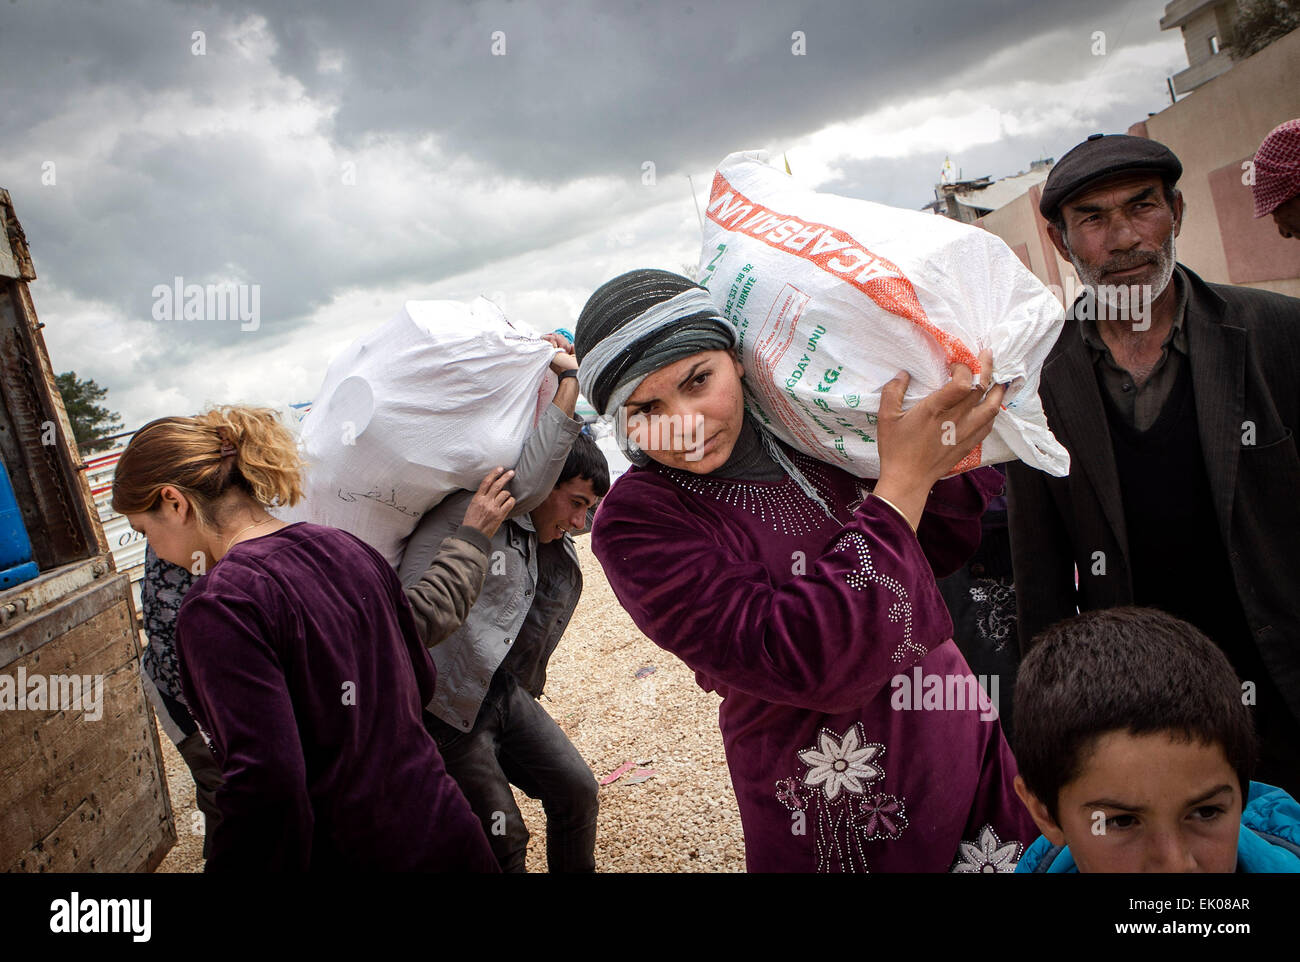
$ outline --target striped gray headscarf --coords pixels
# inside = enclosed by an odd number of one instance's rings
[[[735,326],[718,312],[707,290],[682,276],[659,270],[634,270],[604,284],[591,296],[576,323],[575,353],[579,362],[579,389],[601,416],[614,418],[616,438],[627,459],[640,466],[648,463],[649,457],[627,438],[626,402],[649,374],[677,361],[703,351],[735,349],[738,341]]]
[[[660,270],[646,269],[625,273],[606,283],[589,298],[576,324],[575,354],[579,362],[579,386],[583,394],[601,416],[615,418],[615,438],[626,457],[633,463],[644,467],[651,459],[627,437],[626,402],[648,375],[672,363],[703,351],[736,349],[739,340],[735,326],[718,312],[708,291],[683,276]],[[819,493],[785,453],[770,432],[758,425],[761,441],[770,455],[829,517],[836,519]]]

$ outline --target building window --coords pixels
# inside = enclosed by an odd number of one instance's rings
[[[1208,40],[1209,45],[1212,55],[1217,55],[1220,51],[1220,41],[1219,36],[1216,34],[1210,36]]]

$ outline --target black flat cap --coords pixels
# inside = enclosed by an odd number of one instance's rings
[[[1135,136],[1094,134],[1066,153],[1054,167],[1046,180],[1039,206],[1040,212],[1050,221],[1056,217],[1062,204],[1069,198],[1093,182],[1118,173],[1132,171],[1147,171],[1160,174],[1169,183],[1175,183],[1182,174],[1182,166],[1177,157],[1165,145],[1147,138]]]

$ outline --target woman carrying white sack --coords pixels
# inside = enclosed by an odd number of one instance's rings
[[[1012,871],[1034,828],[1011,786],[1017,771],[995,714],[950,637],[953,627],[934,580],[958,567],[978,543],[981,513],[1002,480],[987,468],[942,480],[989,432],[1004,389],[985,385],[993,358],[981,354],[979,379],[957,364],[948,383],[902,413],[905,372],[885,385],[879,421],[881,476],[874,486],[789,448],[745,414],[736,332],[703,289],[681,275],[640,269],[611,280],[592,295],[578,320],[576,344],[583,393],[599,413],[616,419],[616,436],[635,466],[613,486],[595,517],[591,544],[618,598],[643,633],[691,666],[701,687],[722,695],[719,722],[746,840],[750,871]],[[955,427],[955,443],[944,444],[945,422]]]
[[[761,150],[732,153],[718,165],[704,213],[699,282],[712,293],[718,311],[736,326],[751,399],[763,424],[786,444],[866,479],[881,476],[875,425],[881,386],[902,368],[910,372],[910,402],[944,385],[953,363],[975,368],[980,348],[989,348],[997,359],[996,380],[1008,386],[991,432],[972,448],[958,470],[1017,459],[1061,478],[1068,473],[1068,453],[1050,433],[1037,390],[1041,368],[1064,323],[1061,304],[998,236],[952,219],[812,190],[787,173],[765,164]]]

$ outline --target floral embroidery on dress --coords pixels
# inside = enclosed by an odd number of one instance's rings
[[[846,582],[851,588],[861,591],[873,583],[878,584],[892,592],[896,599],[886,612],[891,622],[903,624],[903,639],[891,656],[891,660],[896,663],[902,662],[908,652],[923,657],[929,653],[923,646],[912,641],[912,607],[905,588],[896,579],[875,569],[871,558],[869,542],[858,532],[851,532],[840,538],[834,550],[851,548],[856,549],[860,563],[860,570],[848,572]]]
[[[807,794],[801,787],[800,781],[792,776],[776,782],[777,790],[776,797],[786,808],[792,811],[804,811],[808,807]]]
[[[809,749],[798,752],[799,757],[810,768],[804,777],[804,783],[809,786],[821,785],[827,801],[834,801],[843,788],[859,795],[865,791],[863,781],[869,782],[883,775],[883,770],[869,763],[884,750],[884,745],[876,744],[859,747],[859,729],[856,725],[845,734],[842,741],[836,739],[832,733],[824,728],[819,738],[821,750]]]
[[[959,845],[959,857],[951,869],[951,873],[1013,873],[1019,860],[1022,846],[1015,840],[1002,844],[992,826],[986,824],[979,833],[978,842],[961,841]]]
[[[854,821],[868,839],[897,839],[908,824],[904,812],[905,806],[902,800],[888,794],[875,794],[860,801],[858,807],[859,812]]]
[[[886,775],[880,760],[886,749],[882,743],[868,743],[861,723],[856,723],[842,735],[822,727],[818,735],[818,744],[796,753],[806,768],[802,777],[792,776],[776,781],[776,798],[786,809],[799,814],[798,825],[804,825],[804,818],[811,818],[819,872],[869,872],[864,842],[896,840],[907,826],[903,801],[892,795],[872,791],[872,786]]]

